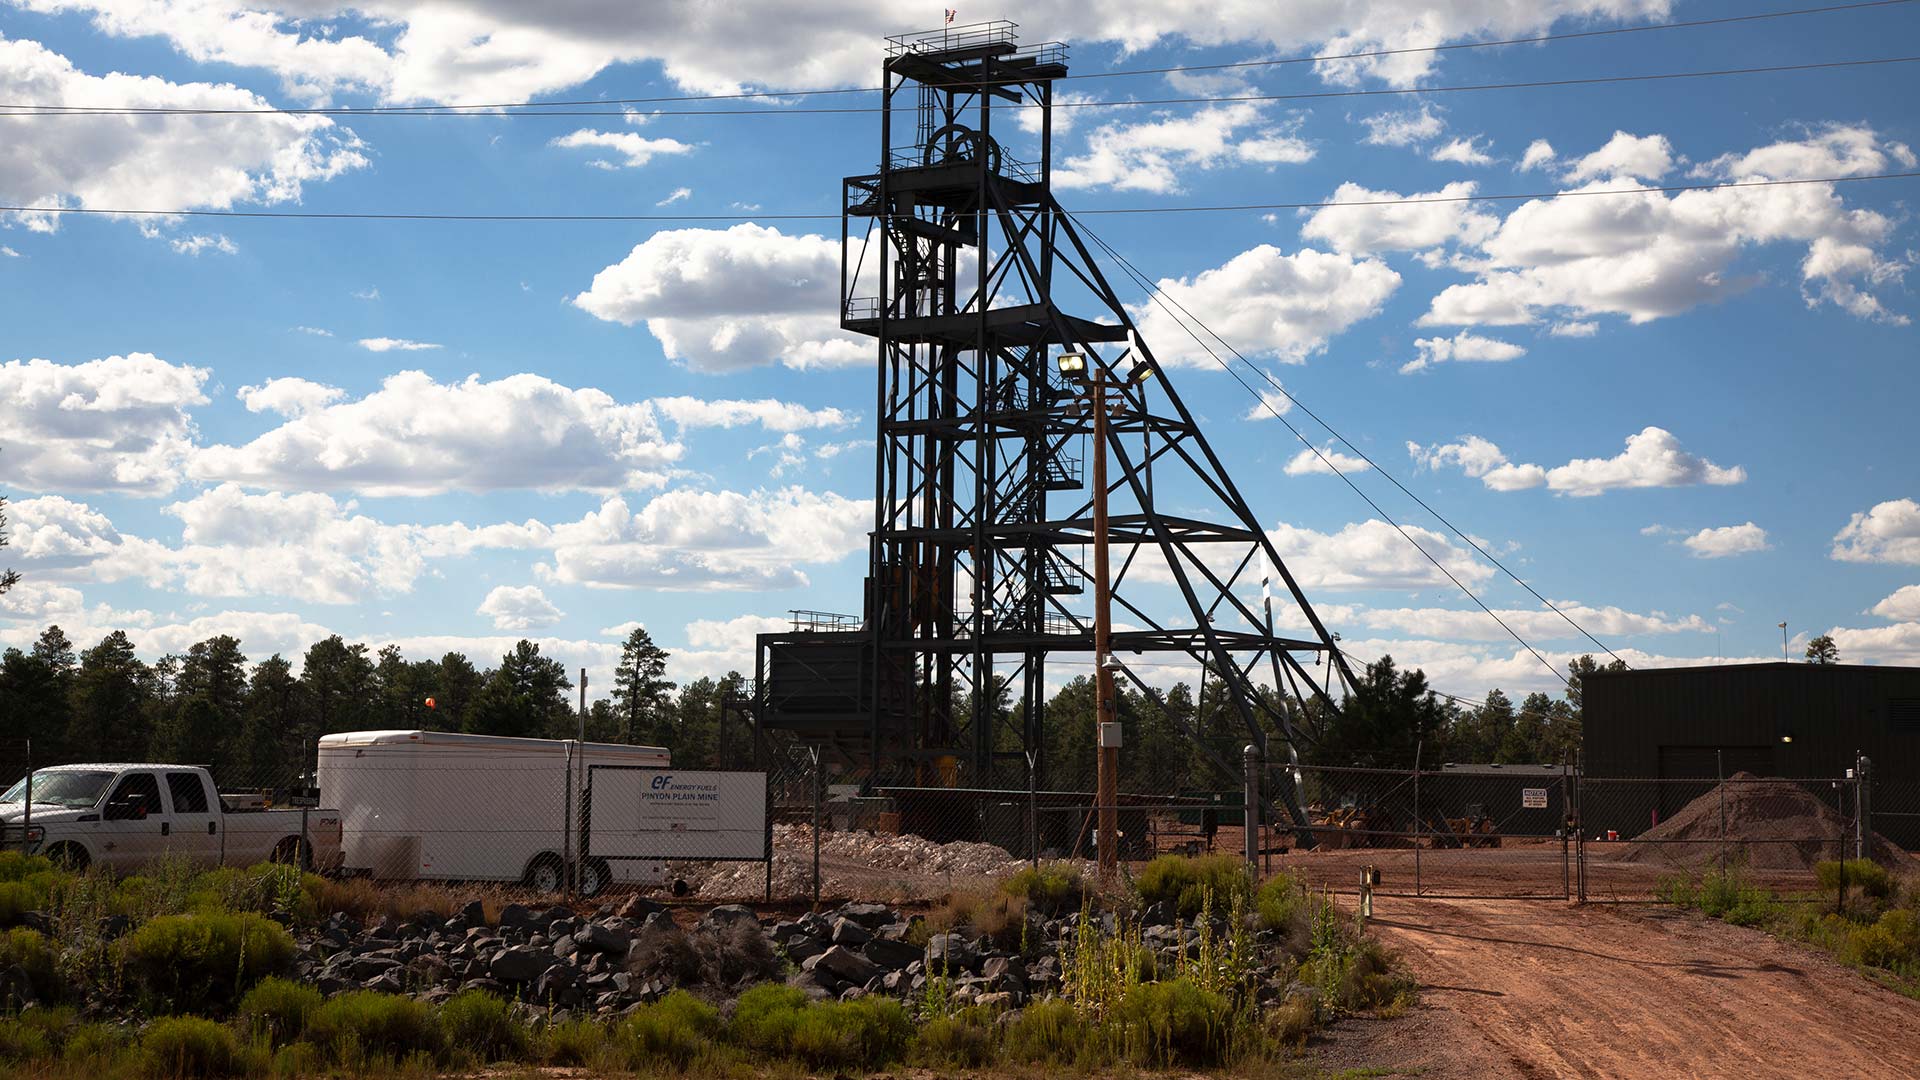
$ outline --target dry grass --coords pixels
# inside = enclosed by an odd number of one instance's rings
[[[344,912],[364,922],[386,916],[403,920],[428,911],[441,919],[452,917],[473,898],[481,899],[488,924],[497,923],[500,910],[517,898],[501,886],[463,886],[458,888],[428,883],[376,882],[366,877],[324,881],[315,900],[321,917],[336,912]]]

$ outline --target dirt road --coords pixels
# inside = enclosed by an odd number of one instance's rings
[[[1411,1017],[1335,1038],[1331,1058],[1366,1057],[1366,1065],[1415,1068],[1428,1077],[1736,1078],[1833,1076],[1920,1078],[1920,1005],[1810,951],[1749,931],[1664,908],[1571,907],[1561,902],[1381,899],[1377,901],[1375,929],[1404,956],[1423,987],[1423,1006]]]

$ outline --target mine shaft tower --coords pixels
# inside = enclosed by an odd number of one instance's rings
[[[877,340],[875,515],[862,615],[796,613],[792,631],[759,636],[757,713],[763,729],[786,731],[878,781],[986,788],[1026,782],[1026,755],[1044,746],[1047,659],[1057,654],[1090,673],[1093,619],[1081,606],[1091,593],[1092,496],[1082,475],[1091,411],[1055,369],[1060,353],[1080,354],[1113,384],[1107,429],[1114,654],[1122,665],[1192,659],[1261,746],[1269,728],[1300,738],[1290,703],[1320,697],[1350,675],[1339,651],[1112,289],[1080,229],[1050,191],[1054,82],[1067,74],[1063,44],[1017,45],[1012,23],[995,22],[888,39],[878,171],[844,180],[841,326]],[[1275,605],[1290,598],[1295,638],[1274,635]],[[1242,596],[1271,575],[1278,602]],[[1158,702],[1147,680],[1124,665],[1119,676]],[[1018,161],[1005,147],[1036,144],[1036,161]],[[1261,696],[1260,679],[1288,694]]]

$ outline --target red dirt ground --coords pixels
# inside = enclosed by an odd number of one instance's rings
[[[1751,931],[1662,907],[1573,906],[1553,901],[1401,899],[1377,898],[1374,930],[1404,958],[1422,987],[1422,1004],[1401,1020],[1343,1022],[1310,1056],[1324,1068],[1391,1067],[1446,1080],[1564,1077],[1717,1080],[1814,1077],[1909,1078],[1920,1076],[1920,1003],[1896,994],[1809,950]]]

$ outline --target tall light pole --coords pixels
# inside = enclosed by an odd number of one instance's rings
[[[1096,769],[1096,841],[1100,876],[1110,878],[1118,865],[1118,773],[1121,730],[1118,722],[1113,672],[1120,665],[1111,648],[1111,612],[1107,470],[1106,465],[1110,399],[1106,368],[1097,362],[1090,366],[1083,354],[1068,352],[1058,358],[1059,371],[1082,385],[1085,400],[1092,410],[1092,460],[1091,467],[1094,561],[1094,604],[1095,703],[1097,746]],[[1137,360],[1127,375],[1126,384],[1138,384],[1154,374],[1150,365]]]
[[[1788,649],[1788,636],[1787,632],[1788,624],[1785,620],[1777,624],[1782,631],[1782,645],[1783,661],[1790,661]]]

